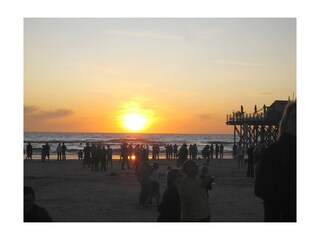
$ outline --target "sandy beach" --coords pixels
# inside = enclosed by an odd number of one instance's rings
[[[155,203],[144,207],[138,204],[140,185],[133,170],[121,170],[119,160],[114,160],[113,170],[109,168],[107,172],[93,172],[87,167],[83,167],[78,160],[73,160],[61,161],[51,160],[44,163],[40,161],[24,161],[24,184],[33,187],[36,192],[36,203],[42,207],[46,208],[55,222],[155,222],[158,216]],[[211,211],[211,222],[263,222],[263,208],[262,201],[254,195],[253,190],[254,179],[246,177],[246,167],[238,167],[236,161],[232,159],[226,159],[224,160],[211,160],[209,168],[209,173],[215,176],[215,183],[213,186],[213,190],[209,192],[209,200]],[[168,166],[175,167],[176,160],[159,160],[160,169],[163,174],[160,190],[162,194],[166,187],[166,181],[165,174]],[[201,166],[203,161],[197,160]]]

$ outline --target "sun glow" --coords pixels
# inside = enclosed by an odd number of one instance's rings
[[[133,131],[137,131],[142,130],[145,126],[147,122],[146,118],[140,114],[136,113],[132,113],[124,115],[124,125],[128,130]]]

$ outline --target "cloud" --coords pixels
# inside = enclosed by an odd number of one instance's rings
[[[229,61],[221,60],[217,60],[212,63],[216,64],[225,65],[229,65],[246,66],[266,66],[266,64],[260,63],[251,62],[239,61]]]
[[[175,35],[170,35],[162,34],[158,32],[150,31],[142,31],[136,32],[130,31],[112,30],[108,31],[109,35],[110,34],[126,36],[141,37],[153,38],[169,40],[181,40],[185,39],[181,36]]]
[[[52,111],[48,111],[42,110],[35,106],[25,106],[24,108],[24,112],[26,116],[39,119],[52,119],[61,118],[69,116],[73,114],[73,111],[68,109],[57,109]]]
[[[254,97],[267,97],[272,96],[275,94],[271,92],[261,91],[257,91],[255,92],[251,92],[250,95]]]
[[[196,117],[201,120],[212,120],[212,115],[206,114],[198,114]]]
[[[37,107],[33,106],[24,106],[24,113],[27,114],[31,114],[37,111],[38,110]]]
[[[270,92],[259,92],[258,95],[261,96],[269,96],[274,95]]]

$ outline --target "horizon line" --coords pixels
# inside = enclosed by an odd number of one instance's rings
[[[121,132],[123,133],[117,132],[80,132],[76,132],[58,131],[24,131],[24,133],[81,133],[98,134],[159,134],[159,135],[163,134],[168,134],[185,135],[187,134],[192,135],[233,135],[233,133],[151,133],[133,132]]]

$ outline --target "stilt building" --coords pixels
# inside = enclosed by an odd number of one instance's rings
[[[268,145],[276,140],[278,133],[279,124],[284,110],[287,105],[289,101],[277,100],[269,106],[264,105],[259,111],[255,105],[253,113],[247,113],[243,110],[243,106],[241,106],[241,110],[233,113],[227,116],[226,124],[229,125],[234,126],[234,144],[240,144],[245,147],[249,145],[254,144],[252,145],[264,144]],[[238,140],[238,142],[235,141]]]

